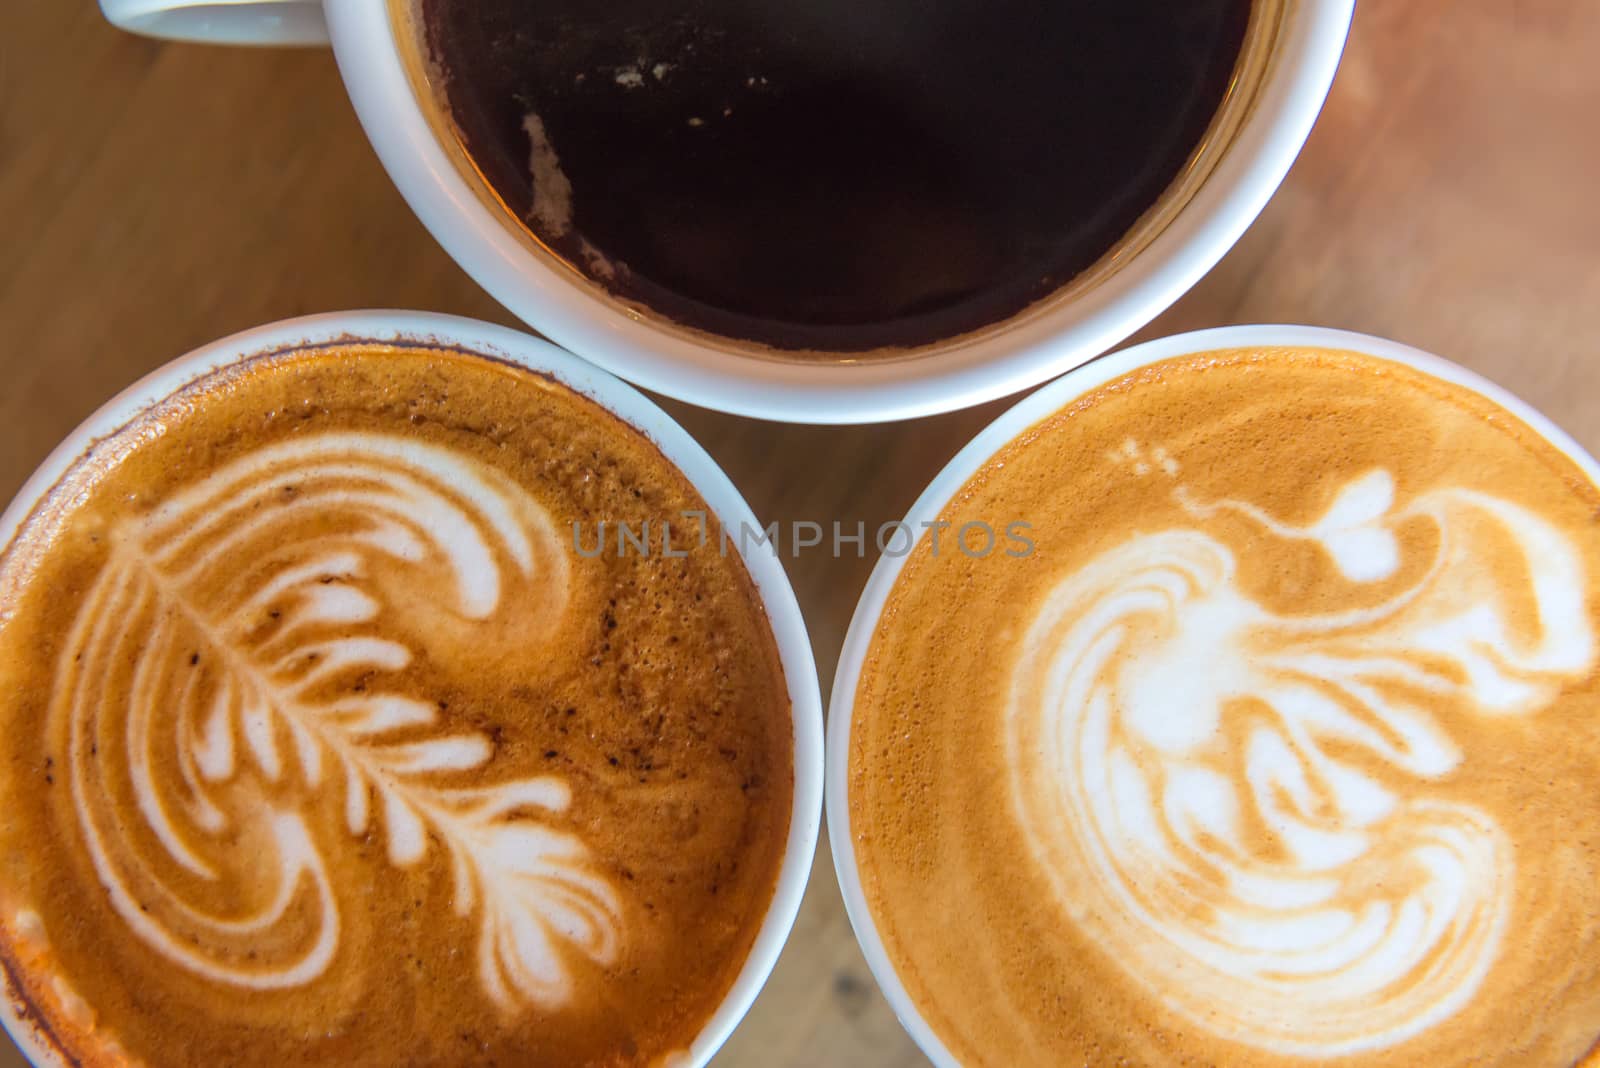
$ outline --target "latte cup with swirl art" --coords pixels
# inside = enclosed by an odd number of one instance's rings
[[[908,1032],[937,1065],[1101,1064],[1262,1066],[1516,1065],[1568,1068],[1600,1059],[1600,610],[1600,468],[1565,432],[1500,388],[1449,362],[1383,339],[1316,328],[1253,325],[1164,338],[1103,359],[1032,395],[979,434],[931,484],[905,519],[921,540],[874,570],[848,632],[832,696],[826,786],[830,839],[850,918],[874,974]],[[982,529],[1021,530],[1027,544],[991,545]]]
[[[105,405],[48,458],[0,520],[0,1020],[36,1066],[529,1064],[704,1065],[740,1020],[769,974],[798,910],[821,818],[821,708],[807,634],[777,555],[733,546],[719,531],[756,521],[731,483],[683,430],[633,389],[543,342],[486,323],[414,313],[345,313],[284,322],[222,340],[167,365]]]

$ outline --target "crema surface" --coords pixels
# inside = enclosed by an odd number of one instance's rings
[[[23,1012],[47,1026],[74,1064],[315,1065],[660,1064],[687,1047],[733,983],[770,903],[786,837],[793,790],[792,722],[784,677],[759,598],[737,555],[718,553],[714,518],[705,549],[685,537],[673,551],[576,553],[573,524],[591,550],[599,521],[653,524],[707,507],[688,482],[643,436],[560,384],[484,358],[434,350],[338,347],[259,358],[202,380],[95,445],[30,517],[0,563],[0,959],[21,991]]]
[[[954,1055],[969,1064],[1574,1066],[1600,1036],[1600,522],[1600,495],[1571,460],[1505,411],[1471,392],[1399,365],[1343,351],[1258,350],[1208,353],[1158,363],[1096,389],[1008,444],[959,491],[940,518],[953,524],[1030,522],[1033,553],[976,558],[922,540],[894,587],[859,682],[848,755],[851,834],[868,903],[891,960],[923,1016]]]

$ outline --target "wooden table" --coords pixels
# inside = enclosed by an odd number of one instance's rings
[[[270,319],[352,307],[411,307],[513,322],[438,249],[392,188],[357,126],[329,54],[162,45],[112,32],[89,0],[0,0],[0,500],[10,496],[53,444],[105,399],[143,373],[200,343]],[[1593,0],[1365,0],[1330,103],[1302,158],[1267,212],[1214,272],[1141,336],[1244,321],[1298,321],[1381,333],[1451,357],[1499,381],[1547,412],[1592,451],[1600,449],[1600,5]],[[932,474],[1003,404],[908,424],[831,430],[767,424],[665,404],[718,459],[764,519],[866,520],[870,528],[900,516]],[[891,1066],[923,1063],[879,997],[852,939],[824,848],[794,938],[764,994],[718,1064],[770,1066]],[[825,693],[846,624],[871,563],[816,554],[791,562],[791,574],[811,626]]]

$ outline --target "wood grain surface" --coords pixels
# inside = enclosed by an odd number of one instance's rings
[[[514,322],[438,249],[389,184],[358,127],[329,54],[317,51],[257,51],[160,44],[111,31],[90,0],[0,0],[0,499],[8,498],[55,443],[104,400],[145,372],[205,341],[276,318],[355,307],[413,307]],[[1140,336],[1253,320],[1304,322],[1381,333],[1445,355],[1497,380],[1551,415],[1593,452],[1600,446],[1600,4],[1592,0],[1364,0],[1331,100],[1301,160],[1265,213],[1218,269]],[[898,518],[937,469],[1004,404],[911,423],[834,429],[769,425],[666,402],[666,407],[714,454],[765,520],[865,520],[871,526]],[[883,1004],[855,946],[823,847],[800,923],[772,980],[718,1066],[898,1066],[924,1063]],[[827,689],[844,629],[872,561],[809,555],[789,563]],[[21,1064],[7,1048],[0,1067]]]

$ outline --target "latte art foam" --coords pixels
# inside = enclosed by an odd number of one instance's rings
[[[688,1048],[737,976],[771,898],[785,838],[794,775],[786,687],[760,604],[736,554],[579,559],[560,536],[571,524],[706,509],[682,475],[634,431],[563,387],[478,357],[429,350],[335,349],[262,358],[198,383],[91,450],[30,518],[0,564],[0,959],[25,1006],[75,1063],[183,1065],[585,1063],[656,1065]]]
[[[1214,353],[1158,365],[1103,386],[1003,449],[938,518],[957,524],[990,514],[1029,515],[1039,551],[1026,563],[967,562],[954,570],[919,546],[895,586],[858,686],[850,756],[851,831],[873,919],[902,980],[941,1040],[966,1063],[1575,1065],[1600,1036],[1600,806],[1591,789],[1600,759],[1596,490],[1567,458],[1485,400],[1412,371],[1350,353]]]
[[[389,863],[410,868],[438,853],[450,866],[456,912],[477,917],[479,977],[486,994],[509,1011],[522,1001],[559,1008],[573,993],[557,944],[565,941],[601,965],[614,962],[621,935],[617,887],[595,871],[582,840],[519,814],[567,810],[567,782],[551,776],[452,790],[429,781],[435,773],[482,769],[493,761],[493,745],[482,732],[439,733],[436,704],[380,681],[411,663],[414,651],[373,626],[389,607],[373,572],[398,564],[391,592],[439,599],[461,621],[488,620],[508,594],[538,600],[552,620],[567,609],[567,567],[548,513],[504,476],[439,448],[381,434],[326,434],[259,449],[114,533],[111,561],[84,603],[60,664],[55,714],[68,737],[68,777],[80,830],[112,907],[153,950],[204,978],[252,989],[303,986],[323,975],[339,946],[340,907],[319,848],[295,807],[268,805],[229,816],[218,793],[246,767],[271,784],[292,777],[307,791],[340,790],[349,834],[359,839],[381,821]],[[191,878],[217,884],[235,855],[206,859],[208,840],[241,833],[260,842],[230,899],[260,898],[243,916],[215,916],[184,901],[181,884]],[[142,826],[117,816],[137,811]],[[352,695],[351,679],[371,680]]]
[[[1574,546],[1535,514],[1491,496],[1457,488],[1434,490],[1403,509],[1393,508],[1393,476],[1380,468],[1346,486],[1328,513],[1303,530],[1257,515],[1270,534],[1316,541],[1345,576],[1367,583],[1392,578],[1401,565],[1392,527],[1416,517],[1436,526],[1437,544],[1420,581],[1363,610],[1319,617],[1277,615],[1240,591],[1235,553],[1203,533],[1183,529],[1143,536],[1090,562],[1052,592],[1023,641],[1009,713],[1015,803],[1038,862],[1056,882],[1061,908],[1166,1005],[1202,1027],[1249,1045],[1317,1058],[1383,1048],[1423,1032],[1468,1005],[1498,953],[1515,887],[1514,845],[1488,810],[1430,796],[1428,784],[1448,777],[1464,759],[1446,720],[1428,707],[1441,698],[1459,715],[1531,716],[1595,666],[1584,570]],[[1226,501],[1205,508],[1183,501],[1198,516],[1226,507],[1254,516],[1251,506]],[[1517,625],[1510,606],[1530,598],[1530,628]],[[1248,828],[1267,831],[1272,843],[1261,849]],[[1484,567],[1500,553],[1509,568]]]

